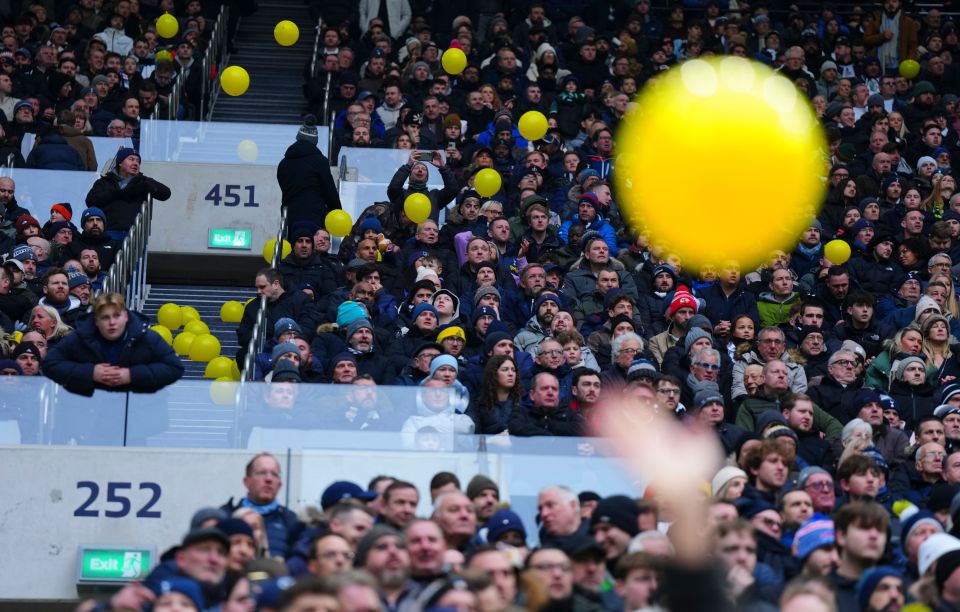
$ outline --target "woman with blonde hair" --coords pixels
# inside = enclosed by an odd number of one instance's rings
[[[921,328],[923,336],[923,345],[922,352],[928,367],[933,366],[939,371],[945,362],[953,356],[950,348],[951,338],[948,319],[944,316],[939,314],[933,314],[923,321]]]
[[[234,511],[231,516],[242,520],[248,524],[253,531],[256,550],[255,553],[255,558],[262,558],[269,557],[269,544],[267,539],[264,521],[262,516],[252,508],[241,507]]]
[[[58,312],[53,307],[42,305],[37,305],[31,310],[28,322],[29,327],[39,332],[47,339],[49,344],[52,345],[72,332],[73,328],[64,323]]]
[[[917,324],[913,323],[899,330],[893,337],[884,342],[884,350],[879,353],[866,370],[864,386],[879,389],[889,389],[892,366],[898,355],[904,354],[923,357],[923,333]],[[939,369],[928,364],[927,369],[928,381],[931,376],[936,376]]]

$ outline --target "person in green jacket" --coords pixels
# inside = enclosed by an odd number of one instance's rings
[[[760,293],[757,303],[761,325],[765,327],[774,327],[786,323],[789,319],[791,307],[800,300],[800,295],[794,288],[795,283],[793,274],[789,269],[781,268],[774,270],[771,274],[771,279],[768,284],[769,291]]]
[[[920,327],[915,323],[911,323],[900,330],[890,339],[885,342],[884,350],[874,358],[865,373],[864,386],[886,390],[890,388],[890,376],[893,362],[897,360],[897,355],[907,354],[923,358],[922,350],[923,338]],[[939,368],[929,362],[926,367],[926,377],[928,382],[934,382],[939,373]]]
[[[752,432],[756,429],[757,418],[764,412],[770,410],[780,411],[780,405],[791,393],[786,365],[781,360],[771,360],[765,364],[763,371],[763,382],[755,395],[744,398],[737,412],[736,425]],[[814,414],[813,429],[824,433],[827,441],[832,443],[841,437],[843,426],[838,420],[814,403]]]

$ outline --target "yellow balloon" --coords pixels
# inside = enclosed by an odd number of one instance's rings
[[[467,58],[464,52],[458,48],[449,48],[441,55],[441,65],[446,72],[451,75],[458,75],[464,70],[467,64]]]
[[[338,237],[343,237],[348,235],[352,228],[353,222],[351,216],[346,211],[339,209],[333,209],[325,216],[325,229],[332,235]]]
[[[474,188],[481,197],[490,197],[499,192],[502,184],[502,179],[498,172],[490,167],[479,171],[474,178]]]
[[[180,328],[183,323],[181,310],[180,306],[174,303],[165,303],[159,308],[157,316],[157,320],[159,324],[165,327],[169,330],[175,330]]]
[[[539,111],[528,111],[521,116],[518,125],[518,129],[521,135],[526,139],[530,141],[534,141],[542,139],[546,135],[548,128],[548,122],[546,117]]]
[[[155,61],[172,61],[173,57],[170,51],[166,50],[160,50],[155,53]]]
[[[899,66],[899,71],[900,75],[908,79],[912,79],[920,73],[921,66],[916,60],[908,59],[901,62]]]
[[[287,20],[282,20],[275,25],[274,34],[276,42],[282,46],[290,46],[296,43],[299,37],[299,31],[298,27],[294,22]]]
[[[19,344],[22,340],[23,336],[23,332],[19,331],[15,331],[13,335],[15,343]]]
[[[177,19],[169,13],[165,13],[158,18],[156,22],[156,28],[157,32],[161,37],[169,39],[175,37],[179,29],[179,25]]]
[[[231,372],[230,376],[232,380],[239,381],[241,380],[241,375],[238,364],[237,364],[236,360],[231,360]]]
[[[209,334],[209,328],[206,323],[199,319],[197,320],[192,320],[184,325],[184,331],[192,333],[198,336],[205,334]]]
[[[174,340],[173,345],[174,350],[178,355],[185,356],[189,354],[192,343],[196,340],[196,335],[187,331],[179,333]]]
[[[251,297],[253,298],[249,298],[245,303],[244,301],[244,308],[257,298]]]
[[[618,128],[619,157],[614,175],[622,202],[621,209],[636,232],[649,232],[650,238],[681,258],[690,270],[712,262],[737,260],[742,269],[752,269],[762,264],[773,250],[793,251],[802,232],[816,215],[823,198],[823,153],[827,150],[824,133],[806,99],[790,81],[760,63],[737,57],[690,60],[665,72],[639,95],[637,109],[630,112]]]
[[[154,325],[149,328],[154,331],[162,337],[167,343],[172,345],[173,339],[172,332],[166,327],[162,325]]]
[[[835,265],[841,265],[848,261],[851,255],[851,246],[846,242],[838,238],[827,243],[824,247],[824,257],[831,263]]]
[[[428,196],[422,193],[416,192],[407,196],[404,203],[404,212],[411,221],[418,224],[428,219],[432,210],[432,205]]]
[[[272,260],[276,243],[276,239],[271,237],[265,244],[262,251],[263,257],[268,264],[272,264]],[[292,251],[292,246],[288,241],[284,239],[281,247],[280,260],[282,260],[289,256]]]
[[[239,142],[237,146],[237,155],[240,160],[249,163],[253,163],[257,161],[259,153],[259,151],[257,143],[249,139],[244,139]]]
[[[211,384],[209,392],[210,397],[213,402],[218,405],[233,405],[236,401],[236,395],[238,384],[227,377],[219,377]]]
[[[197,309],[191,306],[181,306],[181,312],[182,320],[184,325],[188,324],[191,321],[198,320],[202,320],[201,316]]]
[[[231,300],[226,302],[221,306],[220,313],[221,320],[226,323],[238,323],[241,321],[245,306],[238,301]]]
[[[197,335],[190,347],[189,352],[189,360],[196,362],[208,362],[220,355],[221,345],[218,338],[208,333],[207,334]]]
[[[250,81],[249,75],[246,70],[239,66],[231,66],[222,71],[220,78],[221,84],[223,91],[232,96],[239,96],[245,93],[249,87]]]
[[[204,378],[214,379],[227,378],[231,380],[231,364],[236,362],[234,360],[224,356],[218,356],[208,362],[204,371]]]

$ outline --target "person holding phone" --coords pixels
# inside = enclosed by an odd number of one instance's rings
[[[439,151],[432,151],[414,150],[410,155],[406,163],[399,167],[388,185],[387,194],[395,213],[399,216],[403,209],[406,198],[413,193],[423,193],[431,200],[431,209],[430,218],[437,222],[440,208],[447,205],[456,195],[459,190],[459,186],[451,168],[445,164],[443,157]],[[427,161],[437,169],[443,184],[442,188],[428,189],[429,171]]]

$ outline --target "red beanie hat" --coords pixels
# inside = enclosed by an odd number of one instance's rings
[[[680,285],[675,292],[667,310],[667,314],[668,318],[672,318],[679,309],[684,308],[691,308],[696,313],[698,309],[698,304],[695,298],[685,286]]]

